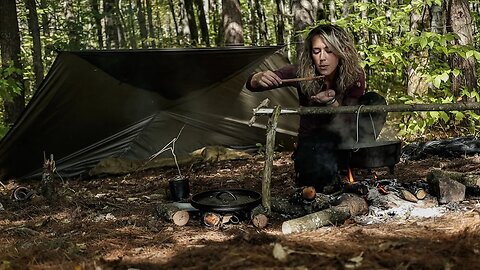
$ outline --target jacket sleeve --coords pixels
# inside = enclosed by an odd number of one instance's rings
[[[363,73],[359,76],[358,80],[347,89],[346,94],[344,100],[344,104],[342,105],[358,105],[360,97],[365,94],[365,74]]]

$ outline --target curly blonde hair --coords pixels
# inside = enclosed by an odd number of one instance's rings
[[[310,77],[318,75],[316,69],[313,64],[312,55],[312,41],[313,37],[318,36],[327,44],[329,48],[339,59],[335,81],[336,91],[336,96],[337,100],[342,101],[347,89],[359,79],[359,76],[363,75],[363,70],[360,65],[360,58],[354,44],[352,36],[341,27],[334,25],[327,24],[320,25],[310,30],[305,40],[303,48],[299,58],[299,65],[297,77]],[[309,96],[314,95],[320,91],[323,83],[314,80],[301,82],[301,88],[303,93]]]

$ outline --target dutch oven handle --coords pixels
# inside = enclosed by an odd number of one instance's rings
[[[227,202],[223,199],[219,197],[223,194],[227,194],[230,195],[233,199],[234,202],[235,200],[236,202],[237,198],[234,194],[229,191],[220,191],[220,193],[219,191],[215,197],[217,198],[217,199],[222,201],[223,202]]]

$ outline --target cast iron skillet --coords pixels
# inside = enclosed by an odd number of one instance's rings
[[[223,212],[248,211],[252,209],[261,203],[261,195],[255,191],[244,189],[223,189],[221,190],[212,190],[196,194],[192,196],[191,201],[191,205],[196,208],[202,211]]]
[[[370,168],[389,167],[393,173],[393,167],[400,161],[401,149],[401,141],[376,141],[368,143],[356,143],[348,145],[341,145],[337,151],[337,159],[338,163],[341,168]]]

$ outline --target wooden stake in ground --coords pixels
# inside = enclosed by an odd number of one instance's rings
[[[156,209],[159,216],[167,221],[173,222],[174,224],[179,226],[183,226],[188,223],[190,215],[189,215],[188,211],[180,209],[180,208],[170,203],[166,203],[168,204],[161,204],[157,205]]]
[[[274,109],[274,111],[267,124],[267,132],[265,152],[266,158],[264,167],[264,171],[262,185],[262,204],[266,211],[268,215],[271,213],[271,191],[270,193],[271,174],[273,165],[273,161],[275,140],[275,136],[279,115],[280,115],[281,107],[277,105]]]
[[[344,221],[353,216],[364,214],[368,212],[368,205],[364,199],[354,194],[344,193],[337,201],[338,205],[332,206],[327,209],[310,214],[294,219],[283,222],[282,227],[282,232],[285,234],[300,232],[312,231],[327,225],[334,225],[343,223]]]

